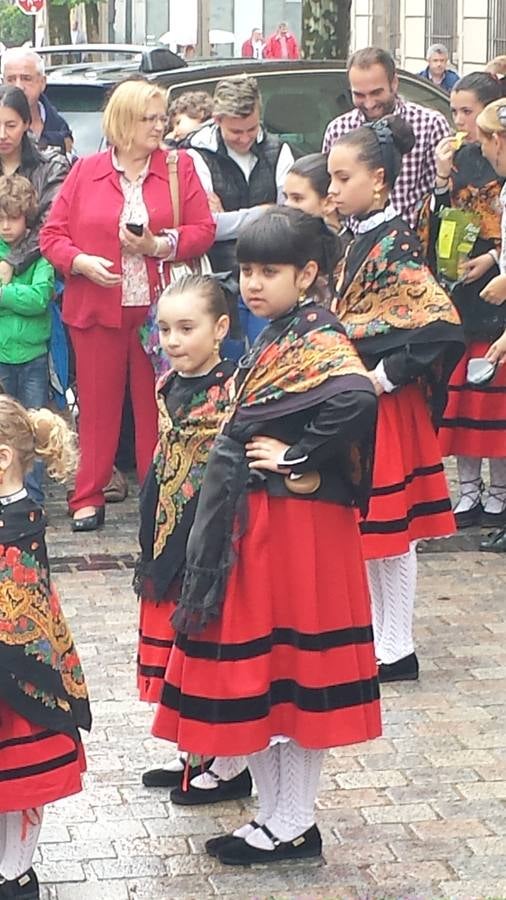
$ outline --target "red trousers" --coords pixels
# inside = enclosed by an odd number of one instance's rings
[[[123,308],[121,329],[115,329],[96,326],[85,329],[70,327],[70,334],[75,353],[79,412],[79,432],[80,460],[74,492],[70,502],[71,509],[76,510],[88,506],[101,507],[104,503],[103,491],[111,476],[118,445],[125,391],[128,377],[134,415],[136,464],[139,481],[144,479],[151,461],[157,437],[157,413],[154,370],[140,343],[138,329],[146,317],[146,307]]]

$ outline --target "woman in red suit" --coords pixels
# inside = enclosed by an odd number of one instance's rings
[[[206,198],[191,160],[183,150],[178,156],[180,226],[175,229],[168,178],[167,151],[160,148],[167,122],[166,92],[147,81],[134,80],[121,83],[112,94],[105,111],[103,125],[110,150],[79,160],[67,177],[40,236],[41,251],[65,277],[63,313],[75,351],[80,414],[79,425],[81,460],[71,501],[74,531],[93,531],[104,523],[104,489],[111,476],[118,441],[125,388],[128,376],[134,414],[137,475],[142,480],[149,466],[156,440],[157,424],[153,368],[140,343],[138,330],[157,291],[160,265],[201,255],[212,245],[215,229]]]

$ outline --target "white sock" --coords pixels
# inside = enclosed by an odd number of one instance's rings
[[[381,647],[384,623],[384,603],[382,585],[382,559],[372,559],[366,561],[366,567],[371,603],[372,619],[374,642],[375,648]]]
[[[314,806],[325,750],[312,750],[301,747],[294,740],[279,745],[280,779],[280,786],[277,804],[272,814],[265,823],[274,836],[283,842],[293,840],[301,835],[314,825]],[[246,842],[261,849],[274,850],[274,844],[261,829],[254,829],[246,838]]]
[[[490,472],[490,486],[484,506],[485,512],[495,514],[502,513],[506,507],[506,459],[502,458],[492,458],[489,460]]]
[[[194,787],[206,790],[216,789],[218,785],[217,777],[223,781],[227,781],[231,780],[241,773],[245,769],[247,765],[245,757],[241,756],[239,757],[216,757],[213,762],[209,770],[198,775],[193,778],[190,783]]]
[[[367,568],[373,611],[377,608],[381,611],[382,623],[379,635],[374,635],[376,657],[382,663],[391,664],[409,655],[414,652],[413,635],[413,621],[417,574],[417,564],[416,547],[414,542],[407,553],[400,556],[369,561],[365,564]],[[370,570],[373,576],[369,578]]]
[[[31,867],[42,823],[43,807],[0,814],[0,877],[10,881],[20,877]]]
[[[277,743],[267,749],[251,755],[247,757],[247,763],[255,782],[258,794],[259,808],[254,820],[260,825],[265,824],[274,811],[278,801],[280,782],[280,744]],[[233,832],[235,836],[244,838],[255,830],[249,823]]]
[[[482,488],[481,475],[482,459],[477,457],[463,456],[456,456],[457,466],[460,489],[460,497],[454,509],[454,513],[458,513],[467,512],[475,506],[479,500]]]

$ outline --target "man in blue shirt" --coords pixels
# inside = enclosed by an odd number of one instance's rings
[[[447,68],[449,56],[447,47],[442,44],[433,44],[429,49],[427,53],[427,67],[419,73],[420,76],[430,81],[447,92],[450,93],[460,77],[455,71]]]
[[[2,73],[4,83],[16,86],[23,90],[30,106],[31,118],[31,130],[37,139],[40,150],[51,146],[57,146],[64,153],[72,151],[73,140],[72,133],[67,123],[43,93],[46,83],[43,60],[32,48],[18,47],[7,49],[2,56]]]

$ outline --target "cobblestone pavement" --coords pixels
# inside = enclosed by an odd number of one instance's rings
[[[47,809],[36,864],[43,885],[42,900],[203,900],[214,897],[284,900],[288,898],[356,900],[506,898],[506,740],[505,557],[476,552],[477,534],[439,543],[420,555],[420,584],[416,632],[422,671],[419,683],[387,686],[383,689],[384,736],[372,743],[331,750],[327,758],[318,796],[318,823],[324,835],[326,865],[301,863],[240,871],[223,867],[203,853],[204,840],[251,818],[254,803],[236,802],[207,809],[173,808],[164,790],[145,790],[139,781],[142,770],[166,762],[175,749],[150,737],[151,709],[137,701],[135,690],[137,604],[130,586],[135,549],[136,515],[135,498],[108,509],[106,529],[91,535],[72,536],[62,509],[63,494],[56,491],[49,505],[50,523],[48,534],[53,570],[85,666],[93,701],[94,729],[86,744],[89,767],[85,792]]]

